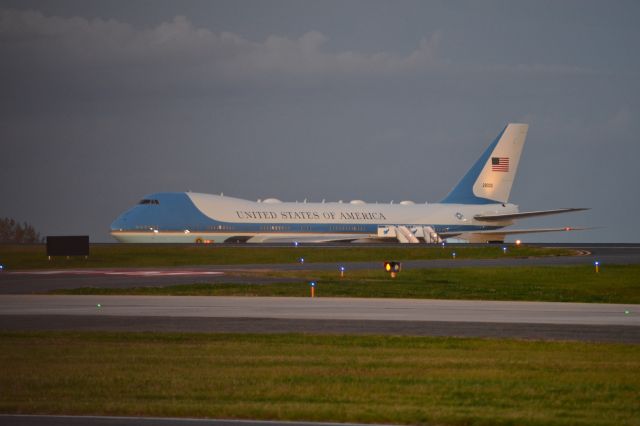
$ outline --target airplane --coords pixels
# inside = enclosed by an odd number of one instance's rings
[[[221,195],[186,192],[162,192],[145,196],[139,203],[123,213],[111,224],[111,235],[120,242],[131,243],[214,243],[235,242],[258,243],[300,243],[396,241],[402,243],[439,243],[454,238],[472,243],[504,242],[506,236],[542,232],[569,231],[582,228],[504,229],[519,219],[585,210],[585,208],[573,208],[520,212],[518,206],[508,202],[509,197],[528,130],[528,124],[509,123],[505,127],[446,197],[437,203],[418,204],[411,201],[396,203],[366,203],[360,200],[346,202],[283,202],[275,198],[253,201]]]

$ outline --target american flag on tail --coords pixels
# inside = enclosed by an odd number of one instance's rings
[[[492,157],[491,160],[492,167],[492,171],[497,172],[508,172],[509,170],[509,158],[507,157]]]

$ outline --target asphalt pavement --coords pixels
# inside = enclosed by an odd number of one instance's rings
[[[267,297],[263,298],[237,297],[177,296],[92,296],[0,295],[0,330],[86,330],[267,333],[306,332],[312,333],[413,335],[518,338],[640,343],[640,305],[580,303],[388,299]]]

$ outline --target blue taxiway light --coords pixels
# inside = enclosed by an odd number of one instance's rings
[[[316,282],[314,281],[313,281],[308,284],[312,287],[315,287],[316,286]]]

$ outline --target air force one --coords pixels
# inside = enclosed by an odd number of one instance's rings
[[[284,202],[271,198],[255,202],[226,196],[187,192],[167,192],[148,195],[136,205],[119,216],[111,225],[111,235],[120,242],[135,243],[211,243],[234,242],[263,243],[358,241],[356,242],[397,241],[404,243],[439,243],[448,238],[455,238],[471,242],[503,242],[506,236],[538,232],[567,231],[577,228],[503,229],[518,219],[576,211],[587,210],[582,208],[565,208],[553,210],[519,212],[518,206],[508,202],[529,125],[512,123],[507,125],[445,198],[437,203],[419,204],[409,201],[392,204],[367,203],[363,201],[310,203],[304,202]]]

